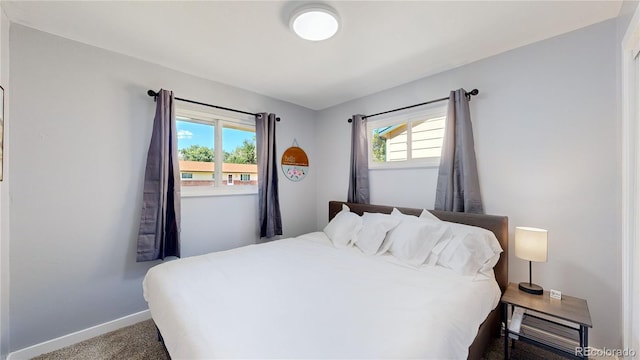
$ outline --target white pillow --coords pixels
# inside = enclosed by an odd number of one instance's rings
[[[349,207],[343,204],[342,210],[335,216],[323,230],[325,233],[337,248],[347,248],[355,236],[360,230],[362,227],[362,218],[356,214],[351,212],[350,211]]]
[[[388,232],[380,247],[377,253],[379,255],[383,254],[388,251],[391,246],[390,232],[389,234]],[[393,209],[390,215],[397,218],[401,220],[408,218],[416,218],[415,216],[409,215],[404,214],[397,209],[398,208],[393,208]]]
[[[449,236],[450,229],[442,222],[413,217],[413,219],[409,218],[405,218],[398,226],[389,233],[390,251],[395,257],[413,266],[419,266],[423,264],[429,255],[433,247],[439,242]]]
[[[500,254],[496,254],[491,258],[484,263],[478,272],[478,275],[484,275],[488,278],[495,278],[495,274],[493,270],[493,269],[498,262],[500,258]]]
[[[359,247],[362,252],[368,255],[373,255],[377,253],[381,246],[388,232],[397,226],[402,220],[387,214],[375,213],[369,213],[365,212],[362,217],[362,228],[356,236],[354,241],[356,246]]]
[[[442,221],[437,217],[427,210],[425,209],[424,208],[420,216],[418,217],[421,219],[428,219],[436,221]]]
[[[438,221],[441,221],[426,210],[423,209],[422,214],[418,217],[411,215],[404,214],[397,209],[398,208],[393,208],[391,215],[398,218],[402,220],[408,219],[413,220],[419,219],[424,220],[434,219]],[[390,237],[388,233],[379,249],[378,254],[382,254],[386,252],[390,249],[392,242]]]
[[[437,248],[432,254],[437,258],[436,264],[452,269],[462,275],[474,275],[480,272],[485,272],[492,269],[499,259],[499,254],[503,251],[498,241],[492,232],[478,227],[454,223],[446,223],[451,231],[452,236],[443,243],[441,247]],[[433,257],[430,257],[429,262],[433,262]]]
[[[427,210],[423,209],[419,217],[416,218],[423,219],[439,221],[443,221],[437,217]],[[396,216],[402,218],[406,218],[415,219],[416,217],[417,216],[405,214],[398,210],[397,208],[393,208],[392,212],[391,213],[392,216]]]
[[[426,261],[425,260],[425,264],[435,266],[437,263],[438,258],[443,249],[447,246],[449,242],[452,235],[450,233],[449,237],[442,240],[435,245],[431,251]]]

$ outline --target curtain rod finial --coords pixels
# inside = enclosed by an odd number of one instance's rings
[[[348,121],[348,123],[352,123],[353,120],[350,118],[346,121]]]
[[[276,117],[276,121],[279,122],[280,122],[281,118],[280,120],[280,117]]]
[[[147,94],[150,96],[154,97],[158,96],[158,92],[157,94],[156,92],[152,90],[148,90]]]
[[[474,95],[474,96],[479,94],[479,90],[477,89],[473,89],[473,90],[469,92],[469,94]]]

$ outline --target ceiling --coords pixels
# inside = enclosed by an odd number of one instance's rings
[[[323,42],[311,42],[300,39],[288,29],[289,14],[305,2],[297,1],[43,1],[2,1],[1,6],[11,21],[74,40],[124,54],[204,78],[235,86],[317,110],[376,92],[617,16],[622,5],[622,0],[598,1],[325,1],[337,10],[342,20],[341,29],[333,38]]]

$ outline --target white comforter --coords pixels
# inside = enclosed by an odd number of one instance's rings
[[[499,302],[500,292],[495,280],[466,278],[440,266],[426,266],[417,270],[401,264],[391,256],[366,256],[356,248],[336,250],[322,231],[260,245],[255,245],[168,262],[151,268],[143,282],[144,294],[154,320],[163,335],[166,347],[173,359],[252,358],[306,358],[377,359],[381,358],[464,359],[482,321]]]

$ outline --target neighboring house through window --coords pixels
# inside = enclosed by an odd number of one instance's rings
[[[221,115],[187,107],[176,107],[176,123],[178,138],[179,161],[181,176],[182,194],[187,196],[225,194],[230,192],[235,193],[257,193],[257,160],[255,140],[255,120],[251,117]],[[248,175],[251,180],[239,182],[236,187],[232,179],[243,179],[243,175]],[[222,176],[214,176],[219,172]]]
[[[373,169],[380,168],[392,168],[422,166],[438,166],[443,140],[446,115],[446,106],[439,107],[412,113],[392,116],[378,120],[371,120],[367,122],[370,159],[369,160],[369,167]]]

